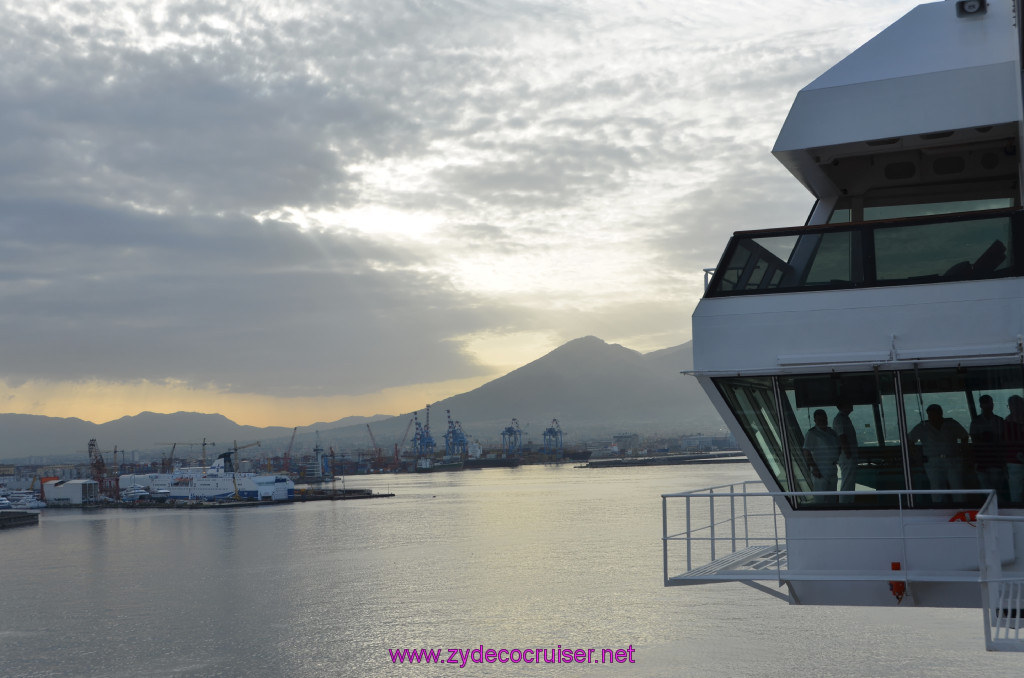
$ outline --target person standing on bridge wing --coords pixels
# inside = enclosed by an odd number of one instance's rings
[[[838,412],[833,419],[833,428],[839,438],[841,449],[839,464],[839,469],[841,477],[840,491],[854,491],[856,470],[858,461],[858,444],[856,430],[849,416],[853,409],[852,403],[843,399],[837,405]],[[855,498],[851,495],[839,497],[840,503],[852,503]]]
[[[1005,502],[1008,498],[1006,491],[1006,471],[1003,456],[1002,442],[1005,425],[1004,420],[1001,416],[994,414],[994,402],[992,397],[986,394],[977,399],[980,411],[972,420],[969,429],[971,440],[971,452],[980,488],[996,490],[1000,501]]]
[[[960,423],[951,418],[944,418],[941,406],[933,403],[926,408],[927,419],[919,423],[910,431],[908,442],[912,445],[920,443],[925,470],[931,490],[964,489],[963,469],[968,440],[968,433]],[[951,499],[949,494],[932,494],[932,502],[937,503],[948,503]]]
[[[828,416],[824,410],[819,409],[812,413],[815,425],[805,433],[803,451],[812,475],[812,490],[817,491],[835,491],[838,483],[837,464],[839,460],[841,446],[839,437],[833,429],[828,426]],[[836,496],[827,496],[823,497],[815,497],[815,500],[827,503],[835,503]]]
[[[1010,504],[1018,506],[1024,501],[1024,398],[1015,394],[1008,399],[1009,412],[1004,421],[1004,429],[1002,441],[1004,448],[1004,460],[1006,464],[1009,500]]]

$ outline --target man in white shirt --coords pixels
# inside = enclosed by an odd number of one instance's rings
[[[960,489],[964,488],[963,477],[963,469],[968,439],[968,433],[963,426],[953,419],[944,417],[941,406],[933,403],[926,408],[927,420],[919,423],[909,433],[909,443],[913,445],[919,443],[922,451],[925,471],[927,475],[931,489]],[[932,501],[936,503],[948,503],[951,495],[943,494],[932,494]]]
[[[804,442],[803,451],[812,475],[812,489],[816,491],[836,491],[838,479],[837,470],[837,464],[840,454],[840,443],[839,438],[835,431],[829,427],[827,414],[824,410],[818,409],[813,414],[814,426],[807,431]],[[832,503],[837,499],[834,495],[833,496],[815,497],[816,501]]]
[[[840,441],[841,453],[839,461],[839,469],[841,480],[840,491],[855,491],[855,479],[858,457],[858,444],[856,430],[849,416],[854,407],[849,402],[841,401],[837,407],[838,411],[833,420],[833,427]],[[840,503],[852,503],[855,498],[851,495],[840,497]]]

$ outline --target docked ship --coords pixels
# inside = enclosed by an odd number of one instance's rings
[[[252,501],[288,501],[294,499],[294,482],[285,475],[262,475],[254,473],[236,471],[231,459],[232,451],[220,454],[211,466],[183,467],[167,473],[127,474],[119,477],[119,486],[133,489],[140,488],[155,496],[177,501],[223,501],[233,499]]]
[[[982,608],[988,650],[1024,650],[1024,458],[1024,214],[1021,210],[1022,63],[1021,0],[947,0],[918,6],[798,92],[772,153],[815,198],[804,226],[738,231],[732,236],[692,317],[695,374],[760,477],[758,482],[663,495],[664,582],[668,586],[734,581],[798,604],[960,607]]]

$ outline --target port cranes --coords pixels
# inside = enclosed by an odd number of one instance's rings
[[[560,459],[564,456],[563,441],[563,433],[557,419],[553,419],[551,425],[543,431],[543,450],[545,454],[555,459]]]
[[[468,441],[466,436],[459,421],[453,421],[450,410],[446,410],[448,427],[444,436],[446,457],[456,457],[464,460],[468,454]]]
[[[420,424],[417,411],[413,413],[415,430],[412,441],[413,454],[418,458],[433,458],[435,451],[436,444],[430,433],[429,424],[429,404],[426,409],[426,424]]]
[[[502,438],[502,447],[506,458],[521,456],[522,448],[522,432],[518,420],[513,418],[510,425],[504,429],[501,434]]]

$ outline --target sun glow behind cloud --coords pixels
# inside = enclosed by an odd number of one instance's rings
[[[795,91],[914,3],[873,0],[812,0],[800,3],[737,1],[727,4],[514,0],[506,3],[272,2],[55,2],[0,9],[11,39],[0,51],[0,94],[6,102],[0,239],[8,279],[0,283],[0,325],[8,339],[0,350],[10,411],[110,417],[140,410],[217,410],[245,423],[289,424],[422,406],[427,391],[441,398],[470,388],[587,333],[645,351],[681,343],[689,337],[689,314],[702,289],[702,267],[713,266],[729,233],[741,227],[796,225],[805,217],[811,199],[768,154]]]

